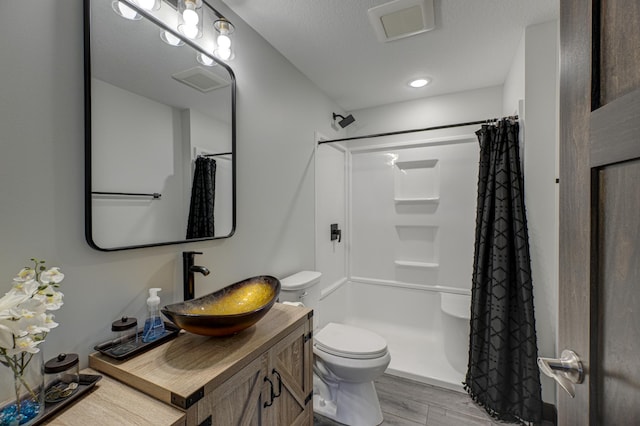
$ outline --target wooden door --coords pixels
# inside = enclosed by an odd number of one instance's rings
[[[269,377],[274,385],[274,392],[273,405],[264,410],[268,413],[269,425],[313,425],[312,400],[312,351],[310,335],[311,320],[310,320],[276,344],[269,352]]]
[[[560,201],[559,352],[566,348],[574,350],[582,359],[586,372],[585,382],[577,386],[574,400],[558,387],[559,425],[640,425],[640,2],[636,0],[561,0],[560,163]]]

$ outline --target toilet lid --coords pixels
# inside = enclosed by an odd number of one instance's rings
[[[334,323],[329,323],[314,336],[314,343],[317,349],[321,350],[330,354],[347,358],[360,359],[367,359],[376,358],[384,355],[387,351],[387,343],[384,338],[370,331],[352,326]]]

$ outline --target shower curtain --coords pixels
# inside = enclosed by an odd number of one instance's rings
[[[475,247],[472,286],[472,297],[468,370],[463,385],[473,399],[495,418],[518,423],[541,422],[542,409],[540,378],[537,364],[537,351],[529,248],[518,140],[519,130],[517,122],[504,118],[495,125],[484,125],[477,132],[480,148]]]
[[[215,188],[216,160],[204,157],[198,157],[195,162],[195,168],[192,189],[186,239],[210,237],[214,237],[214,222]]]

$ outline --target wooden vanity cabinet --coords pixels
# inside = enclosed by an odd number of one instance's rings
[[[304,339],[308,336],[307,325],[300,327],[273,346],[270,350],[253,361],[246,367],[210,393],[197,403],[195,424],[209,423],[209,417],[212,425],[312,425],[312,379],[310,359],[311,341]]]
[[[224,338],[210,338],[183,333],[173,340],[124,362],[119,362],[99,354],[90,354],[90,366],[185,412],[187,425],[239,426],[244,425],[284,426],[289,425],[313,425],[312,380],[312,310],[276,303],[263,319],[254,326],[235,336]]]

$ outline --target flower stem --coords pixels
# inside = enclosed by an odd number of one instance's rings
[[[15,375],[16,371],[14,369],[14,387],[16,398],[16,402],[17,414],[19,415],[21,410],[20,391],[20,386],[18,380],[17,381],[18,376]]]
[[[10,356],[5,353],[1,354],[6,361],[2,362],[11,368],[14,376],[14,387],[16,402],[17,413],[20,414],[21,404],[20,392],[22,385],[26,389],[34,400],[34,401],[38,401],[38,395],[27,382],[24,377],[24,373],[25,369],[32,360],[33,354],[28,354],[28,358],[25,363],[25,357],[26,353],[21,353],[20,362],[17,355]]]

